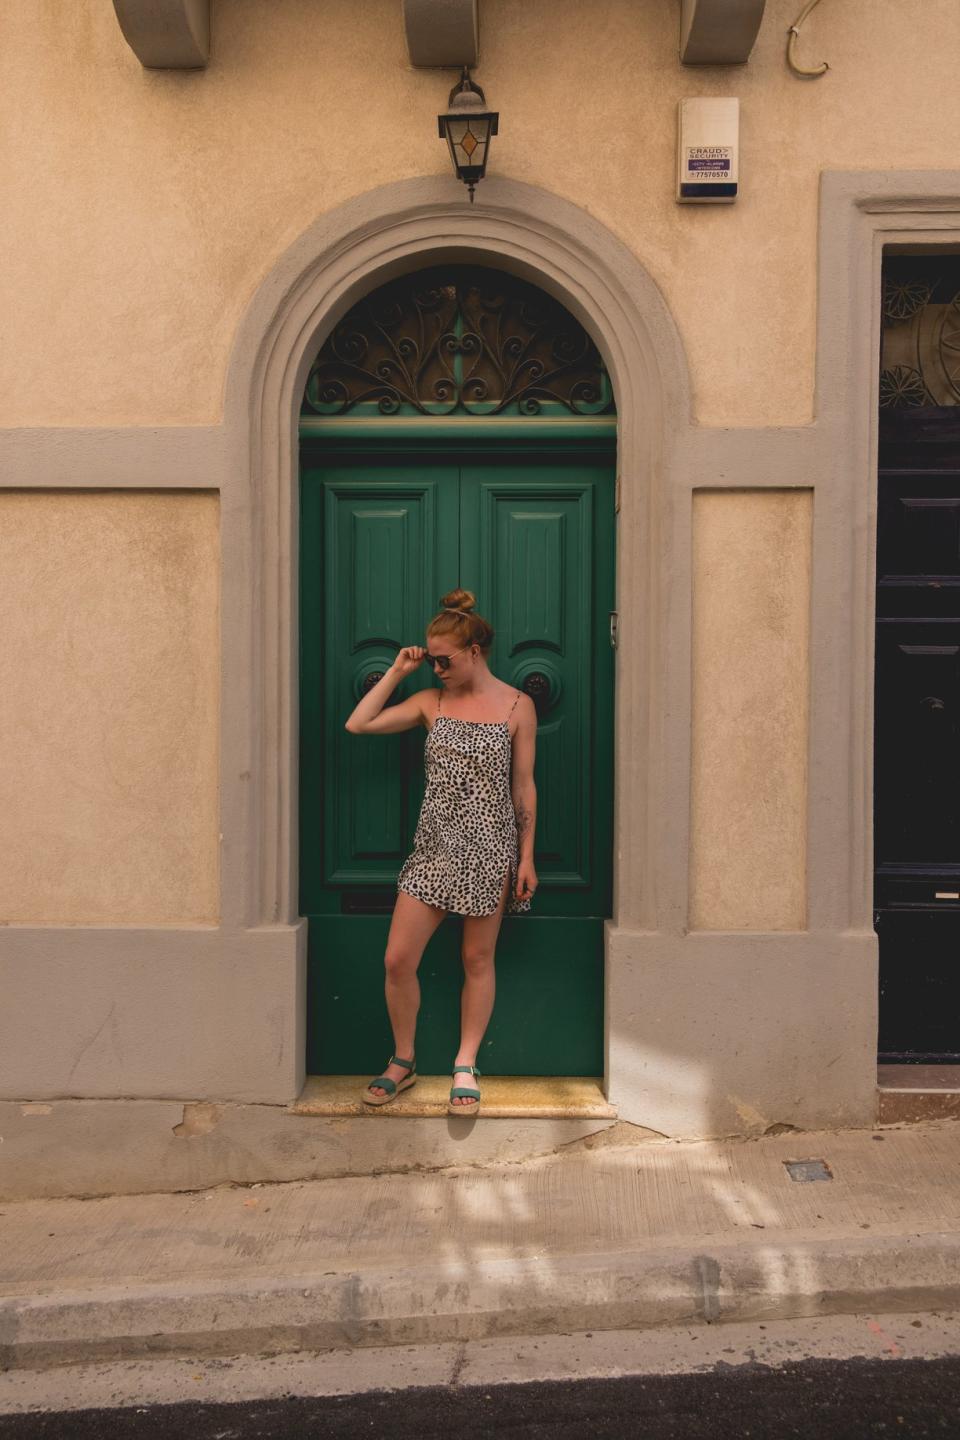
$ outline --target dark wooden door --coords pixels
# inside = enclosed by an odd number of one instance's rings
[[[960,1062],[960,742],[960,414],[955,406],[881,410],[876,607],[875,766],[875,924],[880,943],[880,1058],[885,1061]]]

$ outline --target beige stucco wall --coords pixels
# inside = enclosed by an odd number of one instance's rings
[[[220,420],[228,354],[246,304],[284,249],[322,213],[391,179],[448,172],[435,121],[452,75],[412,70],[406,58],[399,0],[214,0],[213,58],[206,72],[145,72],[125,42],[108,2],[35,0],[0,12],[0,161],[8,197],[0,224],[0,282],[5,334],[0,353],[0,425],[195,425]],[[490,170],[555,191],[595,217],[631,248],[662,289],[690,360],[696,419],[705,424],[741,426],[804,424],[813,413],[817,190],[821,170],[952,166],[960,105],[954,74],[960,15],[956,0],[926,0],[921,8],[859,0],[821,6],[803,28],[803,55],[832,64],[824,80],[801,82],[787,71],[782,52],[799,0],[769,0],[758,43],[746,67],[690,69],[677,62],[678,4],[612,0],[483,0],[481,81],[502,119]],[[216,919],[216,502],[207,496],[7,496],[12,525],[2,539],[15,558],[4,577],[16,600],[5,752],[22,756],[18,772],[6,766],[2,842],[16,858],[0,882],[1,915],[26,923],[168,922]],[[810,515],[804,497],[735,494],[699,498],[695,566],[691,926],[789,929],[803,924],[807,651],[787,648],[807,624]],[[734,207],[677,206],[673,199],[676,100],[695,94],[736,94],[742,99],[742,197]],[[94,571],[88,561],[112,537],[107,559]],[[137,559],[146,534],[151,566]]]
[[[810,574],[813,504],[810,490],[701,491],[694,494],[693,559],[694,612],[690,875],[690,928],[724,930],[803,929],[806,922],[806,819]]]
[[[451,83],[450,72],[415,72],[406,60],[399,0],[214,0],[212,61],[205,72],[145,72],[123,39],[110,5],[99,0],[32,0],[0,14],[0,162],[7,196],[0,233],[5,335],[0,357],[0,424],[193,423],[218,419],[228,350],[243,307],[278,255],[318,214],[387,180],[447,170],[434,119]],[[800,49],[833,67],[821,81],[798,81],[784,66],[785,31],[799,9],[798,0],[769,0],[758,43],[745,67],[682,68],[677,59],[678,1],[483,0],[481,81],[502,119],[491,171],[541,185],[583,206],[633,248],[664,290],[690,357],[697,417],[714,424],[802,423],[812,415],[817,184],[821,168],[951,167],[960,117],[954,62],[960,40],[960,9],[953,0],[925,0],[922,6],[854,0],[821,6],[804,26]],[[673,200],[676,100],[696,94],[738,94],[743,108],[742,197],[735,207],[678,207]]]
[[[218,920],[218,498],[211,492],[0,492],[0,611],[6,617],[0,656],[0,878],[0,922],[35,924],[156,924]]]

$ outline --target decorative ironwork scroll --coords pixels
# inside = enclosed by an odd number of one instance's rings
[[[914,256],[897,255],[885,257],[883,268],[882,319],[879,402],[882,409],[926,408],[960,405],[960,254],[929,254]]]
[[[492,269],[451,265],[418,272],[383,286],[354,306],[329,336],[310,369],[301,414],[330,417],[353,414],[440,416],[457,413],[479,416],[567,413],[582,416],[609,413],[615,410],[611,385],[599,353],[586,331],[560,303],[531,284]]]

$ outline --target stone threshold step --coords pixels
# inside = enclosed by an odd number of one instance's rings
[[[960,1065],[947,1065],[878,1064],[877,1118],[880,1123],[909,1123],[918,1121],[960,1117]]]
[[[617,1119],[617,1109],[606,1100],[599,1078],[561,1077],[484,1076],[479,1083],[482,1095],[480,1112],[483,1118],[524,1118]],[[453,1080],[450,1076],[418,1076],[417,1082],[384,1107],[373,1107],[364,1103],[361,1097],[371,1075],[309,1076],[300,1096],[286,1108],[290,1113],[313,1116],[383,1115],[402,1118],[447,1117],[448,1095]]]

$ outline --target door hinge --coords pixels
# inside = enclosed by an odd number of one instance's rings
[[[611,611],[609,616],[610,622],[610,643],[612,647],[616,649],[618,645],[619,631],[619,613],[616,611]]]

